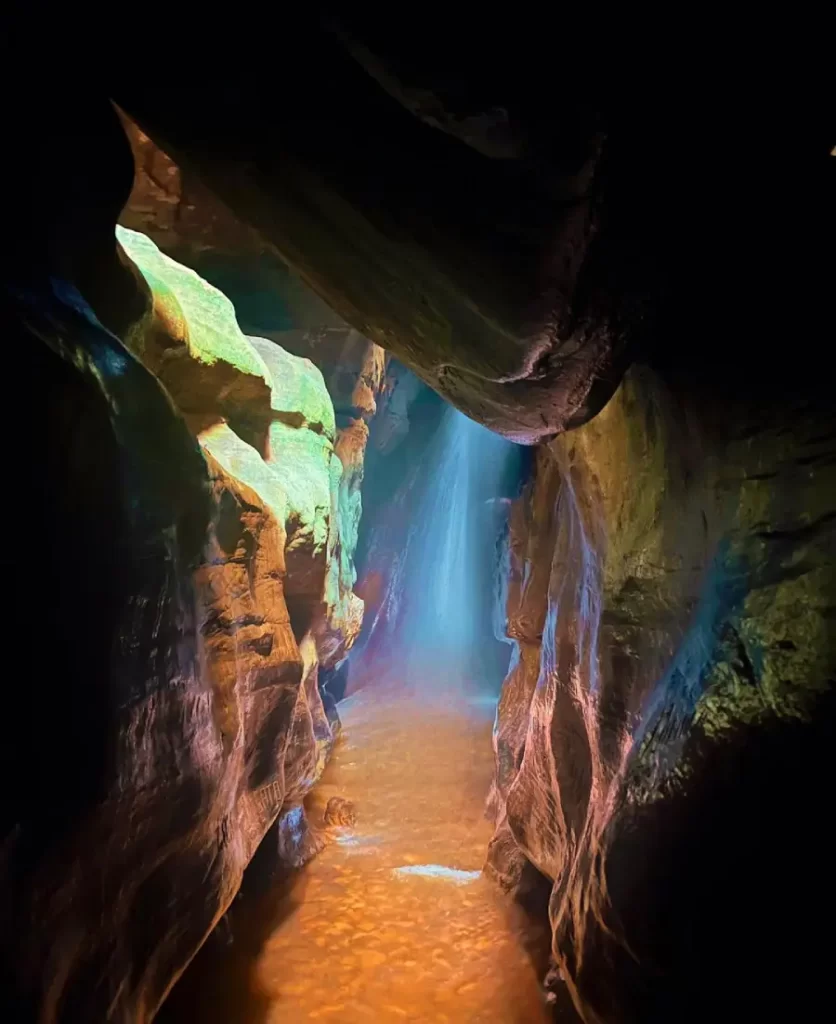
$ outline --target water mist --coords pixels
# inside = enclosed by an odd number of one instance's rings
[[[410,520],[409,537],[390,585],[389,601],[397,607],[386,623],[385,651],[389,674],[427,694],[457,691],[497,694],[510,652],[494,638],[494,599],[509,498],[518,477],[517,454],[521,449],[451,408],[447,408],[422,462],[422,484],[415,489],[414,507],[404,509]]]

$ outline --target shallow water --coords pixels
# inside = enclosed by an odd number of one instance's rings
[[[212,941],[175,990],[163,1018],[207,1024],[293,1024],[306,1021],[387,1022],[530,1024],[549,1020],[533,963],[544,948],[546,934],[480,874],[491,829],[482,812],[492,772],[491,705],[483,700],[426,703],[405,695],[361,692],[339,706],[345,733],[311,802],[309,817],[319,821],[326,801],[335,794],[355,802],[356,826],[335,831],[332,843],[296,877],[232,916],[232,944]]]

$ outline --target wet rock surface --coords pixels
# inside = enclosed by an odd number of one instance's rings
[[[494,878],[513,891],[530,863],[554,881],[550,906],[555,952],[567,983],[588,1019],[596,1021],[704,1021],[718,1005],[734,1020],[778,1006],[814,1012],[818,986],[797,990],[790,979],[820,960],[815,949],[784,948],[784,974],[776,980],[768,964],[776,937],[811,926],[813,916],[833,909],[826,893],[815,904],[776,896],[804,874],[809,851],[822,837],[816,807],[827,801],[832,776],[827,749],[836,730],[833,697],[836,656],[831,624],[836,578],[834,419],[827,394],[784,392],[778,400],[739,404],[717,389],[695,400],[647,368],[634,367],[597,419],[540,450],[529,494],[514,509],[511,532],[508,631],[519,647],[499,705],[495,738],[497,827],[488,858]]]
[[[344,731],[331,763],[308,803],[309,820],[338,800],[351,800],[356,806],[356,822],[334,830],[330,843],[300,875],[285,883],[244,896],[231,915],[232,944],[209,943],[175,989],[159,1020],[239,1021],[254,1024],[337,1020],[352,1024],[363,1022],[537,1022],[550,1020],[538,979],[546,934],[480,875],[490,829],[481,812],[490,779],[490,707],[461,698],[429,706],[418,693],[374,690],[357,694],[340,705]]]
[[[323,823],[327,826],[352,826],[356,824],[356,813],[355,806],[352,802],[341,797],[331,797],[328,801],[323,816]]]
[[[203,575],[206,609],[201,626],[207,651],[206,672],[222,690],[246,680],[252,695],[242,709],[240,693],[223,694],[221,704],[232,744],[242,721],[248,721],[247,757],[252,775],[250,789],[262,791],[268,820],[283,805],[288,814],[320,773],[334,735],[318,691],[319,662],[344,655],[358,635],[363,605],[351,592],[354,524],[339,517],[342,465],[334,450],[336,429],[332,404],[319,371],[307,360],[292,356],[265,339],[247,338],[239,331],[230,302],[198,276],[162,254],[145,236],[119,228],[119,238],[152,289],[155,317],[162,302],[187,311],[180,349],[170,342],[158,371],[164,377],[171,362],[181,363],[177,397],[196,433],[216,485],[219,513],[214,528],[214,552]],[[262,391],[243,402],[233,401],[233,387],[222,387],[214,409],[205,399],[201,409],[193,398],[221,373],[234,380],[257,379]],[[148,347],[134,330],[128,341],[143,358],[148,358]],[[246,859],[261,837],[257,828]]]
[[[822,286],[818,224],[830,216],[827,119],[821,88],[805,92],[804,117],[791,116],[765,66],[741,77],[734,47],[717,55],[710,83],[703,80],[699,47],[673,55],[660,74],[630,58],[592,71],[584,48],[563,47],[555,60],[555,40],[566,28],[536,23],[520,11],[474,29],[469,17],[448,17],[442,33],[432,19],[406,25],[391,14],[344,13],[331,19],[298,13],[285,27],[294,42],[278,68],[270,58],[272,41],[254,39],[249,25],[234,26],[224,76],[199,79],[174,67],[164,84],[143,82],[120,88],[117,98],[147,134],[273,244],[289,265],[355,329],[397,356],[463,412],[512,438],[531,444],[589,420],[610,398],[628,364],[651,349],[699,351],[707,335],[722,334],[727,353],[758,333],[757,319],[774,338],[806,318],[811,298],[805,274]],[[806,218],[789,197],[801,188],[821,218]],[[755,101],[746,91],[746,80],[761,84]],[[778,139],[764,160],[763,139]],[[763,215],[777,201],[781,215]]]
[[[66,284],[58,294],[28,293],[9,319],[26,327],[18,336],[50,399],[43,423],[20,456],[49,452],[38,515],[57,519],[41,533],[49,564],[58,567],[41,622],[41,657],[30,696],[19,695],[20,726],[5,752],[4,778],[13,779],[15,762],[45,743],[38,767],[3,805],[1,1010],[8,1021],[82,1021],[122,1014],[134,1018],[151,1015],[232,894],[244,862],[229,828],[224,749],[213,714],[211,691],[200,680],[195,578],[211,515],[209,480],[197,447],[160,386],[96,320],[79,295]],[[24,620],[17,633],[20,643],[35,641]],[[159,907],[153,921],[145,915],[149,903]],[[199,892],[197,903],[183,893]]]
[[[113,91],[189,174],[197,171],[363,334],[398,353],[421,377],[478,420],[528,442],[586,423],[541,451],[527,516],[511,534],[511,632],[521,647],[500,707],[491,869],[507,888],[525,888],[532,864],[554,881],[551,914],[560,973],[589,1021],[646,1024],[717,1017],[815,1019],[829,995],[829,947],[817,939],[834,915],[826,866],[833,771],[833,423],[829,337],[833,223],[833,141],[815,89],[793,104],[786,83],[742,73],[739,48],[726,69],[699,55],[638,91],[624,74],[613,99],[596,96],[586,47],[582,74],[526,16],[496,21],[474,45],[473,28],[353,17],[339,26],[294,22],[280,61],[274,35],[230,18],[224,74],[196,76],[187,62]],[[325,424],[274,401],[262,370],[231,376],[229,359],[205,362],[182,323],[189,311],[142,284],[117,255],[112,228],[130,189],[131,153],[105,100],[72,93],[81,53],[67,33],[60,101],[49,106],[14,79],[7,132],[20,159],[7,162],[6,242],[13,259],[2,314],[15,374],[39,399],[13,418],[13,498],[4,505],[6,578],[14,583],[9,632],[25,665],[10,684],[0,859],[3,1019],[66,1022],[149,1017],[231,897],[253,844],[282,799],[285,765],[295,801],[302,800],[334,714],[316,706],[317,638],[304,638],[322,603],[316,589],[331,563],[321,513],[286,520],[259,493],[280,435],[325,450]],[[241,604],[247,664],[274,667],[286,646],[295,683],[245,693],[216,685],[224,660],[233,663],[223,617]],[[287,616],[266,610],[246,589],[283,532],[295,534],[283,582]],[[283,817],[273,845],[291,861],[319,847],[297,804]],[[207,565],[230,578],[230,597],[216,600],[217,645],[204,644],[197,584],[212,590]],[[183,405],[186,422],[121,339],[150,360]],[[262,598],[278,592],[277,579],[257,579]],[[225,260],[240,242],[212,241]],[[282,636],[268,651],[265,626]]]
[[[317,679],[319,657],[310,622],[325,620],[344,648],[350,645],[357,616],[338,618],[351,603],[338,572],[330,601],[325,584],[340,544],[337,497],[342,466],[334,451],[334,412],[318,370],[270,344],[267,361],[239,330],[229,301],[191,272],[166,260],[147,239],[122,235],[140,269],[116,246],[115,220],[130,188],[131,170],[112,109],[81,104],[54,118],[50,138],[41,138],[19,110],[32,170],[11,223],[21,238],[18,264],[1,306],[5,330],[45,401],[15,449],[15,479],[32,481],[33,518],[45,572],[24,570],[27,550],[7,551],[6,574],[18,578],[26,596],[12,629],[28,650],[42,649],[30,686],[12,694],[20,727],[4,749],[4,780],[20,776],[20,766],[40,749],[33,770],[8,791],[0,824],[1,951],[0,1016],[15,1023],[150,1020],[177,977],[229,904],[257,844],[279,815],[272,841],[294,862],[313,850],[293,845],[300,830],[285,827],[323,767],[337,721],[322,706]],[[107,181],[96,183],[85,173],[58,175],[50,145],[96,157]],[[304,592],[311,621],[290,614],[293,590]],[[274,377],[273,356],[285,361]]]

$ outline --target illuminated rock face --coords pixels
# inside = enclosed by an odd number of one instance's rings
[[[267,431],[260,372],[251,368],[252,354],[233,352],[235,338],[240,338],[239,322],[252,337],[244,349],[253,349],[274,366],[273,411],[271,430],[292,489],[306,486],[305,459],[294,469],[294,453],[300,435],[295,432],[294,402],[306,401],[304,374],[297,369],[310,360],[323,374],[332,409],[330,435],[341,470],[334,500],[340,526],[339,539],[330,552],[325,585],[330,614],[316,618],[318,656],[323,669],[340,663],[362,621],[362,604],[354,594],[354,559],[362,508],[361,491],[369,423],[377,411],[376,401],[386,383],[386,398],[392,390],[383,350],[351,328],[289,270],[271,246],[200,183],[182,170],[126,117],[120,115],[136,161],[135,185],[119,219],[123,226],[143,233],[130,235],[145,257],[145,274],[153,279],[154,266],[164,265],[166,275],[188,285],[200,273],[221,288],[228,287],[236,303],[234,314],[227,298],[201,281],[199,291],[207,307],[226,306],[224,343],[214,340],[211,366],[204,361],[202,379],[219,381],[209,403],[210,415],[219,410],[233,418],[250,437]],[[295,539],[289,550],[293,592],[289,595],[299,615],[307,614],[305,606],[320,597],[319,579],[303,584],[305,553]],[[154,372],[164,374],[166,386],[175,394],[177,358],[165,352],[165,368],[157,357]],[[180,409],[193,409],[201,384],[192,379],[181,394]],[[166,288],[157,288],[156,306],[165,319]],[[179,322],[176,311],[165,322],[164,343]],[[225,385],[222,378],[225,364],[235,381]],[[275,405],[279,386],[288,409]],[[301,551],[302,560],[294,571],[295,551]],[[144,349],[153,347],[142,327]],[[185,266],[166,260],[164,253]]]
[[[270,334],[271,340],[297,354],[310,360],[321,369],[334,407],[336,430],[334,450],[342,468],[336,497],[342,539],[332,561],[326,586],[330,602],[341,607],[337,618],[354,623],[358,631],[362,623],[362,604],[354,593],[356,578],[354,555],[357,548],[363,505],[362,490],[365,474],[366,453],[370,434],[370,425],[378,410],[378,400],[383,392],[384,401],[390,387],[384,351],[347,326],[329,328],[322,326],[305,330],[298,329]],[[317,633],[323,668],[333,668],[343,661],[348,649],[340,636],[327,628],[327,621]]]
[[[427,126],[404,104],[386,94],[339,34],[313,22],[297,27],[282,66],[267,71],[269,60],[248,63],[242,89],[214,79],[196,83],[172,67],[164,92],[148,86],[121,89],[117,101],[190,177],[198,177],[272,246],[318,295],[365,337],[396,354],[415,373],[467,415],[516,440],[532,443],[592,414],[612,390],[631,334],[641,322],[647,282],[640,242],[622,232],[612,243],[606,233],[608,205],[600,128],[594,113],[585,124],[576,110],[554,110],[550,117],[558,138],[543,139],[543,124],[534,124],[533,138],[502,157]],[[554,62],[533,59],[527,68],[543,69],[542,88],[527,80],[523,88],[539,111],[543,95],[559,93]],[[623,267],[638,280],[636,295],[601,287],[601,280],[616,282]],[[298,90],[312,65],[329,67],[328,86]],[[435,33],[421,45],[437,55],[439,41]],[[496,105],[506,107],[511,99],[501,89]],[[468,38],[461,53],[478,50]],[[292,114],[285,97],[297,93]]]
[[[30,609],[43,604],[39,641],[25,616],[13,630],[26,649],[42,648],[31,686],[21,690],[18,733],[4,751],[5,779],[41,746],[35,765],[3,808],[0,883],[3,911],[0,1007],[4,1020],[79,1021],[148,1020],[233,897],[255,848],[278,819],[269,841],[286,860],[297,863],[311,850],[300,802],[323,768],[334,734],[318,691],[319,664],[350,648],[362,619],[362,603],[350,593],[353,526],[340,527],[341,464],[332,404],[317,367],[266,341],[243,336],[230,303],[195,274],[165,258],[144,236],[120,231],[121,255],[111,232],[128,183],[118,175],[100,187],[95,203],[111,202],[109,243],[94,233],[90,258],[76,235],[46,221],[42,232],[66,261],[45,246],[43,263],[23,264],[2,314],[28,371],[40,380],[45,405],[15,452],[22,466],[40,466],[31,519],[49,582],[38,571],[29,583],[14,558],[10,563]],[[111,130],[106,107],[88,139],[84,117],[64,126],[69,139],[84,138],[93,155]],[[122,336],[109,332],[63,272],[68,268],[89,282],[99,315]],[[28,211],[28,232],[40,231],[38,195]],[[68,209],[87,196],[82,182]],[[105,148],[103,156],[112,174],[113,151]]]
[[[169,257],[195,270],[233,300],[239,321],[247,334],[266,335],[309,327],[343,329],[346,323],[293,273],[266,239],[238,216],[192,174],[185,172],[123,113],[120,117],[131,146],[135,164],[134,187],[118,218],[121,225],[149,236]]]
[[[360,630],[364,605],[352,592],[356,518],[344,503],[343,464],[337,452],[334,409],[320,372],[309,360],[291,355],[271,341],[242,335],[230,301],[196,274],[167,257],[144,235],[119,227],[117,237],[151,289],[154,304],[148,317],[128,333],[128,343],[168,387],[195,434],[208,464],[217,510],[210,543],[211,553],[199,576],[206,677],[218,695],[218,712],[227,748],[239,747],[250,789],[264,794],[265,808],[248,827],[247,860],[280,807],[295,808],[322,770],[333,736],[319,693],[318,670],[345,656]],[[165,341],[153,353],[149,339]]]
[[[500,701],[496,730],[496,830],[488,868],[509,890],[525,888],[532,864],[554,883],[550,906],[555,955],[586,1019],[608,1021],[706,1020],[718,1005],[735,1020],[779,997],[806,1008],[816,986],[797,991],[789,979],[824,967],[808,945],[782,953],[787,982],[770,980],[774,934],[792,934],[833,910],[832,896],[821,892],[813,905],[769,896],[803,875],[811,851],[827,844],[821,814],[832,788],[833,681],[836,665],[832,618],[836,588],[834,418],[826,396],[800,398],[791,391],[742,402],[716,385],[699,393],[692,379],[666,379],[646,368],[634,367],[606,408],[592,422],[541,449],[529,493],[515,508],[511,528],[508,630],[519,648]]]
[[[483,97],[510,131],[498,140],[416,106],[385,65],[337,37],[313,31],[275,58],[275,38],[242,19],[243,46],[227,45],[226,79],[172,66],[156,89],[135,75],[132,110],[282,250],[358,329],[401,354],[428,382],[485,423],[530,441],[587,420],[617,387],[628,355],[646,356],[654,372],[633,370],[598,418],[542,451],[530,502],[512,535],[511,630],[521,646],[498,719],[497,836],[489,862],[508,886],[523,885],[529,863],[552,878],[556,956],[588,1020],[643,1024],[728,1017],[730,997],[741,1019],[769,1019],[778,995],[796,1000],[787,1020],[820,1016],[807,1002],[829,988],[828,947],[816,940],[834,915],[827,868],[833,771],[833,462],[832,355],[812,353],[826,323],[816,300],[832,288],[821,254],[831,252],[832,160],[817,131],[801,140],[775,121],[793,103],[729,102],[728,83],[698,75],[676,100],[654,83],[652,101],[620,92],[614,108],[598,110],[554,56],[554,34],[523,28],[525,79],[506,63],[423,20],[433,45],[408,25],[427,61],[411,71],[430,91],[447,77],[437,42],[454,70],[466,58],[463,107]],[[323,729],[309,672],[324,648],[305,636],[329,562],[319,503],[308,521],[288,518],[272,440],[309,430],[317,493],[335,495],[322,420],[278,407],[259,347],[240,344],[213,362],[180,320],[190,302],[149,291],[115,259],[113,226],[131,187],[131,155],[106,103],[71,95],[74,75],[49,111],[21,89],[6,115],[21,163],[5,222],[13,288],[3,310],[11,381],[37,394],[23,414],[10,408],[4,558],[12,605],[7,640],[24,665],[6,688],[0,882],[3,1020],[147,1020],[234,891],[252,845],[287,791],[296,800],[319,760],[311,741]],[[262,695],[225,675],[233,664],[267,668]],[[181,421],[155,377],[115,339],[124,336],[152,364],[185,410]],[[323,90],[287,88],[325,60],[330,72]],[[285,544],[286,574],[260,577]],[[292,848],[299,815],[284,816]],[[228,644],[225,622],[250,646]]]

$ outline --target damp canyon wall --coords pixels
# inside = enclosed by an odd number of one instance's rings
[[[298,60],[265,74],[248,46],[248,81],[240,88],[168,80],[166,96],[125,88],[124,103],[139,124],[261,231],[314,288],[358,330],[391,351],[458,408],[512,439],[542,444],[533,486],[512,530],[509,631],[520,647],[498,713],[493,870],[509,888],[527,885],[533,869],[551,880],[556,971],[587,1020],[609,1024],[766,1018],[815,1019],[817,1002],[829,999],[827,945],[815,938],[833,915],[825,827],[832,788],[834,548],[832,280],[836,166],[826,88],[760,65],[744,35],[727,49],[672,46],[661,69],[624,47],[625,65],[571,44],[580,37],[512,13],[496,24],[396,22],[398,15],[354,13],[298,31]],[[283,97],[312,54],[328,60],[328,86],[306,89],[288,118]]]
[[[834,908],[828,883],[805,892],[804,877],[828,842],[821,810],[831,798],[836,650],[833,628],[836,587],[836,418],[828,395],[785,391],[747,402],[716,387],[695,394],[693,379],[666,378],[647,367],[634,366],[598,417],[539,450],[533,479],[512,512],[507,630],[517,649],[499,704],[495,732],[497,774],[491,804],[497,822],[486,869],[507,890],[522,893],[531,882],[533,866],[553,883],[550,907],[556,963],[554,987],[567,986],[584,1020],[596,1022],[735,1019],[780,1006],[788,1015],[813,1013],[828,955],[812,940],[817,919],[828,919]],[[765,984],[775,958],[788,983]]]
[[[130,149],[112,110],[105,103],[76,106],[46,134],[24,118],[18,126],[33,170],[11,220],[19,258],[3,296],[3,320],[23,373],[40,384],[41,404],[14,447],[14,473],[33,499],[30,524],[42,572],[25,569],[33,554],[19,544],[5,553],[5,579],[20,579],[20,602],[12,624],[21,651],[38,652],[31,682],[8,693],[17,727],[3,750],[5,791],[0,846],[1,928],[0,1009],[8,1021],[147,1021],[227,907],[258,844],[273,846],[273,862],[296,865],[315,852],[318,837],[305,820],[301,801],[322,770],[340,723],[322,703],[318,674],[343,659],[361,628],[362,602],[353,594],[357,471],[346,473],[331,400],[318,367],[269,340],[244,335],[228,299],[191,270],[166,257],[148,237],[115,224],[134,179]],[[55,166],[52,147],[81,148],[103,177]]]
[[[261,337],[319,325],[375,338],[460,408],[512,438],[547,442],[512,532],[509,631],[520,647],[498,714],[493,871],[512,890],[535,868],[553,882],[554,949],[563,978],[587,1020],[634,1024],[733,1017],[816,1019],[815,999],[829,996],[829,808],[833,776],[833,444],[831,320],[833,159],[816,89],[794,104],[739,67],[689,62],[636,89],[637,60],[607,97],[583,47],[580,68],[554,54],[555,34],[508,15],[474,44],[471,26],[403,21],[399,12],[352,15],[343,33],[288,21],[282,61],[275,60],[275,34],[230,17],[223,75],[196,75],[189,63],[172,62],[157,80],[121,82],[113,95],[182,168],[202,178],[351,324],[306,313],[243,325]],[[173,391],[194,356],[174,301],[118,259],[113,233],[135,175],[130,149],[108,103],[72,88],[87,45],[67,35],[53,105],[13,81],[6,133],[21,158],[4,161],[8,268],[3,303],[10,376],[26,404],[9,408],[10,499],[4,503],[4,575],[11,600],[10,641],[22,667],[9,672],[0,863],[4,1020],[146,1020],[233,893],[250,844],[273,810],[253,808],[252,795],[313,763],[314,713],[295,714],[317,643],[296,634],[349,592],[318,600],[323,516],[284,519],[259,491],[273,485],[278,436],[316,454],[322,496],[330,420],[281,403],[260,344],[245,343],[249,372],[230,377],[221,359],[180,416],[160,381],[125,345],[153,360]],[[221,664],[237,664],[239,626],[247,662],[277,667],[277,684],[250,691],[217,682]],[[97,38],[89,66],[109,47],[128,68],[148,59],[147,39]],[[240,601],[215,600],[215,580],[227,574]],[[202,637],[202,599],[215,611],[211,644]],[[251,234],[224,249],[265,255]],[[261,416],[239,415],[244,392]]]

